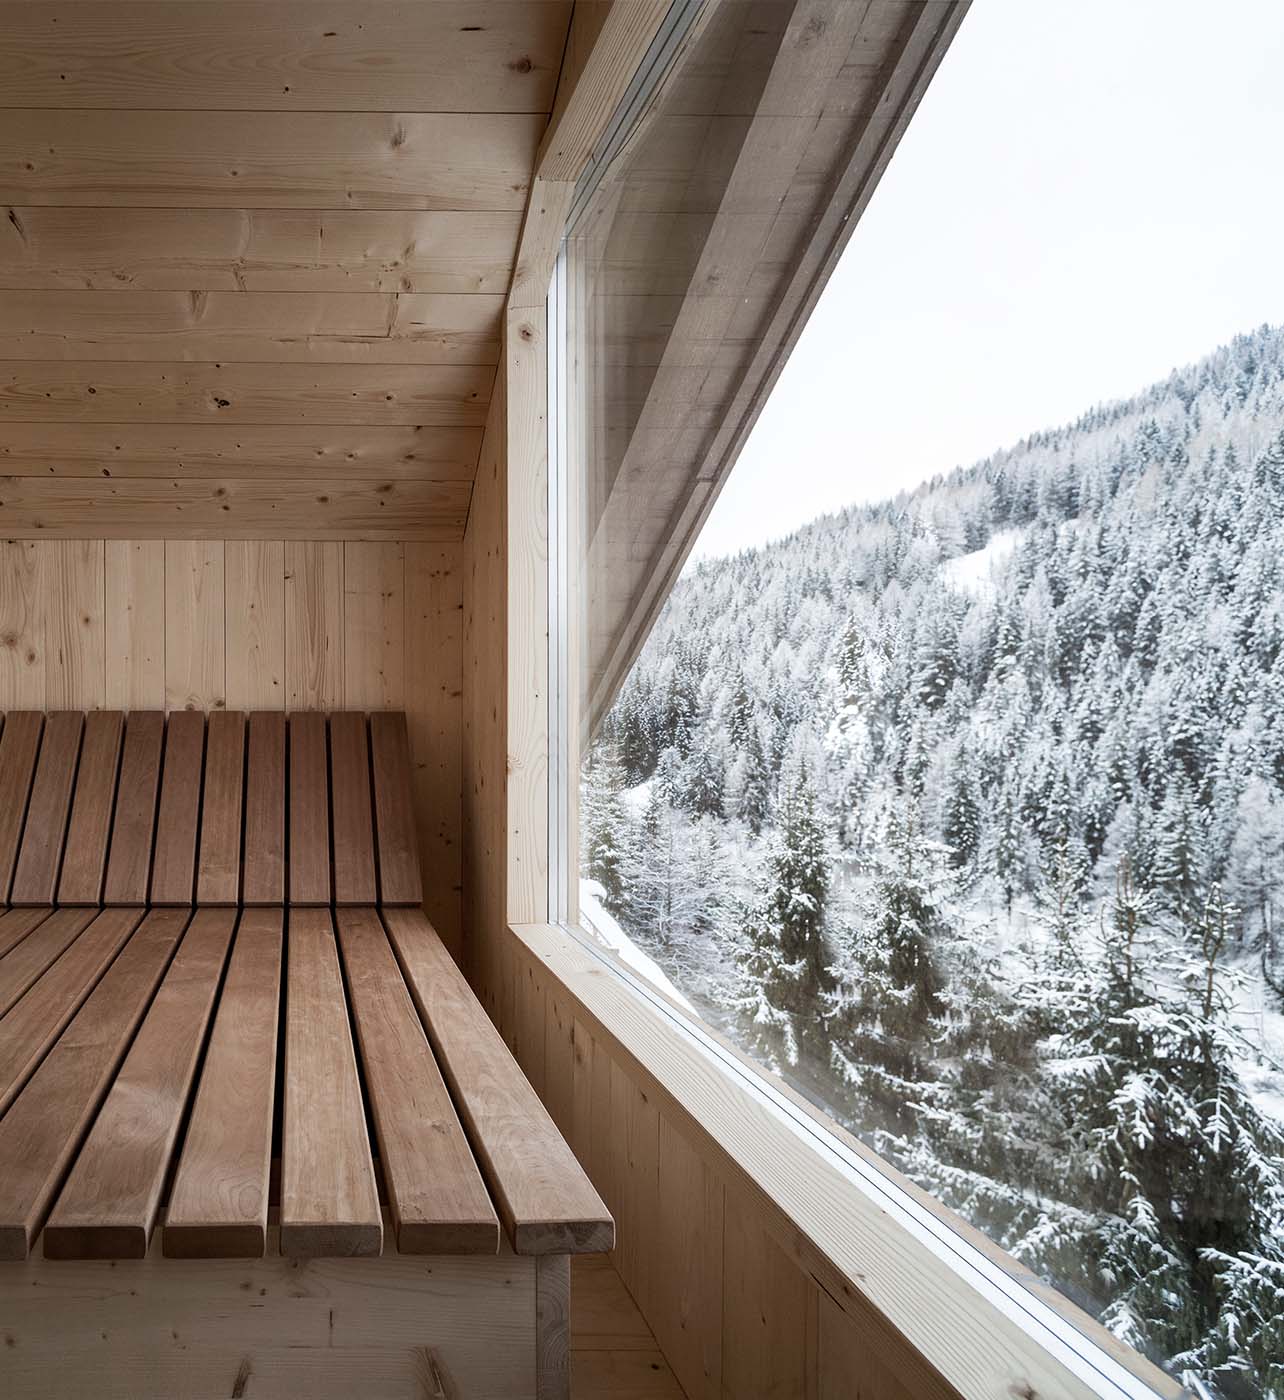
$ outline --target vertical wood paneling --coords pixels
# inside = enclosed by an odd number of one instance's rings
[[[660,1215],[659,1188],[659,1113],[642,1088],[618,1064],[612,1060],[610,1082],[611,1139],[617,1145],[618,1161],[615,1171],[615,1195],[612,1204],[617,1224],[617,1242],[612,1261],[646,1317],[654,1313],[657,1294],[663,1286],[658,1278],[654,1242]]]
[[[724,1218],[722,1394],[741,1400],[793,1400],[807,1394],[809,1345],[808,1340],[808,1279],[766,1232],[756,1214],[728,1194]]]
[[[106,616],[105,705],[122,709],[163,709],[165,704],[165,541],[108,540],[105,546],[105,610]]]
[[[166,708],[212,711],[225,706],[225,547],[223,541],[170,541],[166,542],[165,570],[166,576],[165,658]]]
[[[363,710],[401,708],[404,702],[405,638],[405,581],[404,544],[348,541],[344,546],[344,704],[346,709]]]
[[[104,542],[100,540],[59,540],[41,542],[43,564],[42,595],[45,601],[45,707],[49,709],[101,708],[105,701],[105,645]]]
[[[342,542],[287,541],[284,547],[285,647],[286,705],[289,710],[328,710],[343,707],[344,647],[344,547]]]
[[[228,541],[225,546],[226,608],[226,702],[229,708],[276,709],[284,705],[285,618],[284,545],[282,541]]]
[[[461,546],[412,543],[405,547],[405,688],[412,757],[412,780],[427,912],[447,948],[458,960],[461,950],[461,774],[463,591]]]
[[[43,709],[45,702],[45,663],[42,597],[40,583],[40,552],[45,546],[43,542],[7,540],[0,542],[0,693],[5,697],[5,709]]]
[[[656,1291],[649,1320],[657,1340],[689,1400],[719,1400],[722,1388],[722,1323],[724,1192],[722,1182],[689,1140],[661,1114],[659,1125],[658,1181],[661,1203],[654,1240],[657,1277],[664,1282]]]

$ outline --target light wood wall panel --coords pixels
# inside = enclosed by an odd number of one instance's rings
[[[165,661],[166,708],[210,711],[224,707],[226,691],[225,642],[225,542],[176,540],[166,543],[165,568]]]
[[[105,698],[105,553],[101,540],[57,540],[42,551],[43,571],[41,590],[45,613],[45,704],[48,709],[101,708]]]
[[[407,714],[426,911],[456,957],[461,947],[461,780],[463,581],[460,544],[289,541],[93,540],[0,541],[0,711],[22,708],[217,709],[404,709]]]
[[[344,570],[343,544],[336,541],[285,541],[284,567],[286,704],[289,709],[319,709],[342,708],[344,692],[344,633],[343,610]]]
[[[39,709],[44,705],[44,666],[45,646],[40,579],[40,562],[44,547],[29,541],[9,541],[0,546],[0,687],[10,699],[10,708]]]
[[[285,658],[285,580],[284,543],[278,540],[226,541],[225,568],[227,602],[225,634],[226,699],[229,709],[283,709]]]
[[[403,708],[405,691],[405,647],[404,624],[405,600],[405,547],[400,543],[347,542],[344,547],[344,691],[349,707],[374,709]]]
[[[122,709],[164,709],[166,701],[165,682],[165,542],[161,540],[109,540],[105,546],[106,653],[105,658],[105,702],[108,707]]]

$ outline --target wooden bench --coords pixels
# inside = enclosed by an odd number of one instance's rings
[[[615,1231],[607,1211],[423,913],[405,722],[400,714],[173,713],[9,714],[0,733],[0,1121],[0,1391],[6,1395],[565,1396],[569,1255],[610,1249]]]

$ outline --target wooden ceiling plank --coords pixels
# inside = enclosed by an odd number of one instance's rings
[[[278,365],[269,373],[254,365],[128,363],[100,360],[7,362],[0,370],[0,422],[199,422],[417,426],[421,425],[474,426],[483,424],[495,371],[485,366],[406,366]]]
[[[79,7],[73,22],[46,5],[0,3],[0,107],[327,111],[406,111],[547,113],[551,108],[571,7],[569,0],[514,4],[509,0],[435,0],[432,4],[396,5],[380,0],[260,0],[251,6],[237,0],[174,4],[174,0],[115,0]]]
[[[269,424],[79,423],[10,423],[0,441],[0,472],[14,476],[202,478],[228,476],[248,478],[296,477],[319,481],[335,477],[352,482],[406,478],[422,481],[472,481],[482,436],[481,427],[417,425],[373,426],[329,425],[324,436],[305,426]]]
[[[543,114],[331,113],[58,110],[12,109],[0,125],[0,168],[8,174],[3,195],[7,204],[243,208],[438,209],[521,210],[525,204],[535,149],[546,123]]]
[[[509,285],[522,219],[521,211],[115,208],[14,206],[0,222],[0,288],[12,290],[61,289],[289,292],[408,292],[418,294],[506,294]]]
[[[469,482],[353,482],[226,478],[203,480],[14,477],[7,480],[0,512],[0,529],[6,537],[164,539],[284,539],[461,540],[472,490]]]
[[[311,293],[95,291],[0,291],[0,360],[64,360],[261,362],[495,365],[499,352],[504,297],[496,294],[459,295],[376,293]]]

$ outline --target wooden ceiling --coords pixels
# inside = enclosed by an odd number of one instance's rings
[[[548,122],[571,14],[566,0],[0,0],[0,536],[461,538],[500,346],[502,315],[538,142]]]

